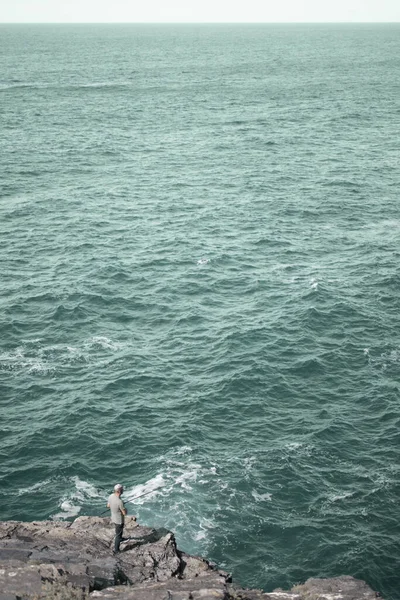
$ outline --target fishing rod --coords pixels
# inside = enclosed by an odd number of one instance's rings
[[[132,500],[126,500],[126,502],[134,504],[134,501],[132,501],[148,495],[157,490],[149,490],[151,491],[142,494],[136,497]],[[108,508],[99,515],[101,516],[107,513],[109,509]]]

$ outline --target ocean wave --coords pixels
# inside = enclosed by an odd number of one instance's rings
[[[76,364],[87,364],[88,368],[106,355],[112,356],[125,349],[130,348],[130,342],[124,341],[116,341],[106,336],[95,336],[81,341],[80,347],[67,344],[47,344],[43,338],[38,338],[30,340],[21,340],[24,344],[16,349],[0,353],[0,371],[22,371],[34,375],[43,375],[60,373],[67,368]]]
[[[77,476],[74,476],[69,479],[71,489],[66,496],[62,497],[59,504],[61,511],[50,516],[53,519],[66,519],[78,516],[82,509],[82,506],[86,503],[92,502],[93,498],[99,500],[102,496],[98,489],[92,484],[86,481],[82,480]]]
[[[257,502],[272,501],[272,494],[268,493],[259,494],[256,490],[252,490],[252,495]]]
[[[36,82],[36,83],[32,82],[12,81],[8,82],[2,81],[0,84],[0,91],[4,91],[16,89],[20,88],[23,89],[25,88],[30,89],[39,89],[43,88],[50,87],[49,84]]]
[[[142,504],[146,502],[150,501],[161,491],[166,487],[167,483],[162,474],[158,474],[153,478],[149,480],[144,484],[126,488],[124,496],[127,500],[135,503],[136,504]]]
[[[52,484],[50,479],[46,479],[46,480],[38,482],[35,483],[27,487],[20,488],[17,492],[19,496],[26,495],[24,494],[29,495],[36,491],[47,487]]]
[[[133,85],[133,81],[105,81],[103,82],[77,83],[73,85],[69,84],[66,84],[66,87],[73,89],[109,89],[112,91],[115,89],[129,87]]]
[[[0,81],[0,91],[4,91],[18,89],[43,89],[55,91],[70,90],[105,90],[112,91],[127,88],[132,86],[134,82],[127,80],[121,81],[86,82],[78,83],[72,83],[68,82],[60,83],[40,81],[33,82],[25,81]]]
[[[42,360],[40,356],[31,356],[29,350],[25,350],[23,346],[12,351],[0,353],[0,371],[17,371],[21,370],[31,374],[47,375],[55,370],[55,367],[44,360]]]
[[[73,518],[78,516],[81,510],[81,507],[74,504],[68,499],[63,499],[60,504],[61,511],[53,514],[50,518],[54,520],[59,520]]]
[[[116,351],[126,347],[126,343],[115,342],[108,338],[104,336],[95,336],[87,342],[86,346],[89,350],[93,348],[99,347],[103,349]]]

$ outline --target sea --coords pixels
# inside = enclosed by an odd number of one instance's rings
[[[208,558],[242,585],[265,590],[286,589],[311,577],[353,576],[365,580],[387,600],[400,599],[400,24],[212,24],[0,25],[0,519],[5,520],[72,519],[81,515],[101,515],[115,483],[124,484],[126,507],[143,525],[173,530],[180,550]]]

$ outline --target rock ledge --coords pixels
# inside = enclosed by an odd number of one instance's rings
[[[127,517],[124,532],[125,540],[118,555],[112,555],[113,529],[108,518],[94,517],[80,517],[72,522],[43,521],[27,523],[14,521],[0,522],[0,600],[82,600],[86,599],[121,600],[373,600],[378,595],[364,582],[347,576],[331,579],[309,579],[305,584],[296,586],[289,591],[279,590],[267,593],[257,590],[248,590],[232,583],[230,576],[225,572],[217,569],[205,559],[185,554],[177,549],[174,536],[171,532],[140,526],[133,517]]]

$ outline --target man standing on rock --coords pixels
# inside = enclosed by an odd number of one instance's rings
[[[116,484],[114,487],[114,493],[109,496],[107,506],[111,511],[111,520],[115,527],[115,538],[114,553],[118,553],[122,539],[124,526],[124,518],[127,513],[122,500],[121,501],[121,496],[124,490],[122,484]]]

